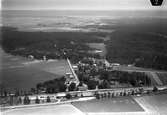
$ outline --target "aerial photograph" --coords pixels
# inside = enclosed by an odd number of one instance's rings
[[[0,0],[0,114],[5,115],[167,115],[167,0]]]

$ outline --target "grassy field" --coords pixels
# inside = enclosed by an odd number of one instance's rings
[[[128,97],[124,97],[122,98],[118,98],[108,99],[94,100],[83,102],[76,102],[72,103],[72,104],[83,112],[89,113],[90,112],[97,112],[95,113],[102,112],[129,112],[144,111],[136,102],[136,101],[132,99],[134,98]]]
[[[13,68],[2,68],[0,72],[1,76],[1,86],[6,89],[6,88],[11,91],[12,89],[12,91],[17,89],[18,90],[29,90],[34,87],[36,87],[37,83],[43,82],[45,81],[52,80],[56,78],[61,77],[65,75],[65,73],[70,71],[66,61],[64,60],[59,60],[61,61],[45,62],[41,62],[32,64],[24,65],[23,67]]]
[[[71,115],[84,115],[83,113],[71,105],[69,104],[65,104],[61,105],[55,105],[43,106],[31,107],[16,109],[7,111],[1,114],[6,115],[31,115],[29,114],[34,115],[68,115],[66,114]]]
[[[141,105],[142,105],[145,110],[149,112],[157,112],[161,114],[159,115],[166,115],[167,113],[167,108],[166,110],[167,104],[167,94],[162,94],[158,95],[146,96],[140,97],[136,97],[135,100]]]
[[[32,60],[22,57],[18,56],[14,56],[6,53],[0,48],[1,57],[0,74],[0,83],[1,87],[10,90],[8,91],[19,90],[29,90],[34,87],[36,87],[36,84],[42,82],[49,81],[47,80],[52,80],[56,78],[64,76],[67,72],[70,72],[70,70],[66,60],[52,60],[48,61]]]
[[[163,84],[163,85],[167,85],[167,73],[162,73],[164,72],[160,73],[156,72],[158,73],[156,73],[159,78]]]

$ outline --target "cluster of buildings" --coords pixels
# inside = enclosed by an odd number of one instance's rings
[[[83,74],[87,75],[91,78],[93,79],[91,80],[99,81],[99,78],[97,77],[93,77],[92,74],[97,73],[101,70],[103,70],[112,71],[114,66],[118,66],[120,65],[116,63],[110,64],[106,59],[102,59],[88,58],[84,58],[83,60],[78,62],[77,64],[72,66],[72,65],[69,59],[67,59],[67,61],[71,71],[71,73],[66,73],[66,81],[65,83],[67,87],[67,90],[65,91],[69,91],[68,88],[69,87],[71,83],[75,83],[79,91],[84,91],[88,90],[88,88],[87,84],[86,84],[82,82],[82,85],[80,85],[80,82],[78,76],[76,75],[76,71],[77,73],[79,72],[83,72]]]

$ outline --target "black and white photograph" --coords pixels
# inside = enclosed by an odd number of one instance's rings
[[[3,115],[167,115],[167,0],[0,0],[0,114]]]

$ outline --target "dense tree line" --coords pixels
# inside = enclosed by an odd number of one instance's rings
[[[144,73],[140,72],[129,72],[119,71],[115,71],[107,72],[109,71],[105,71],[101,73],[100,78],[100,79],[108,81],[119,81],[117,82],[122,83],[131,84],[132,86],[136,86],[136,87],[144,85],[145,86],[150,86],[151,84],[151,79],[143,72]]]
[[[115,62],[123,64],[133,64],[136,66],[141,67],[158,69],[163,70],[167,70],[167,44],[166,31],[167,23],[162,21],[163,22],[158,22],[158,24],[150,20],[150,24],[146,23],[129,24],[121,26],[122,27],[116,30],[118,31],[114,31],[110,36],[110,40],[106,43],[107,47],[107,58],[111,63]],[[159,25],[159,23],[163,23],[165,25]]]
[[[116,71],[104,71],[106,70],[99,72],[95,75],[97,76],[90,76],[86,73],[82,72],[78,73],[79,80],[88,85],[88,89],[95,89],[97,85],[98,87],[98,88],[102,89],[111,88],[110,85],[111,85],[110,81],[118,82],[120,84],[129,84],[131,86],[135,87],[146,86],[150,86],[152,85],[151,80],[145,73],[139,72],[132,72]],[[100,80],[97,80],[98,79]]]
[[[58,78],[53,80],[46,81],[42,83],[38,83],[36,86],[37,89],[40,90],[46,90],[46,93],[54,93],[61,92],[65,92],[66,90],[65,79],[66,81],[65,77],[60,77],[62,78]]]
[[[85,33],[75,32],[28,32],[18,31],[14,28],[4,27],[2,27],[2,43],[1,41],[2,46],[5,51],[14,55],[19,55],[27,57],[32,54],[36,59],[42,59],[44,55],[45,56],[49,59],[61,59],[66,57],[67,56],[73,61],[78,61],[84,57],[87,56],[95,57],[99,58],[99,55],[95,54],[92,54],[88,53],[88,50],[94,50],[94,49],[89,47],[86,43],[96,42],[102,42],[103,40],[93,37]]]

